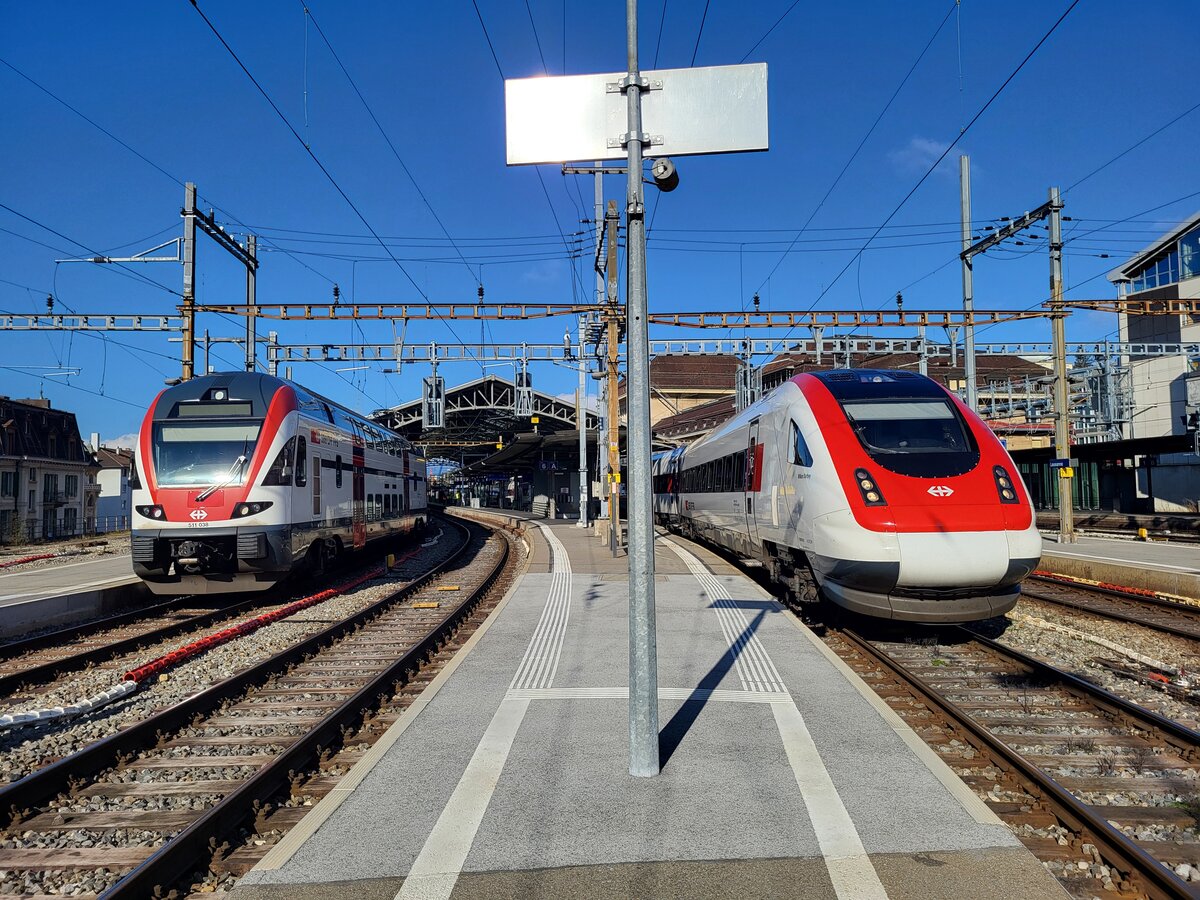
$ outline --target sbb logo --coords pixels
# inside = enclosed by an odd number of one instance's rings
[[[928,493],[933,496],[941,498],[949,497],[954,493],[953,489],[945,485],[934,485],[928,489]]]
[[[207,518],[207,511],[203,509],[194,509],[189,514],[192,519],[197,521],[202,520]]]

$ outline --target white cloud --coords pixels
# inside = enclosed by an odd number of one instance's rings
[[[888,152],[889,159],[897,170],[906,175],[923,174],[946,150],[948,146],[947,142],[921,137],[914,137],[903,147]],[[956,161],[951,153],[939,164],[937,170],[939,174],[957,176]]]
[[[112,448],[124,448],[133,450],[137,448],[139,435],[136,433],[130,433],[111,438],[101,438],[102,445]]]

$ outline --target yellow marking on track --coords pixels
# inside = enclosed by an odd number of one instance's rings
[[[421,602],[414,602],[411,608],[418,609],[434,609],[439,608],[440,604],[436,601],[425,601]]]
[[[447,585],[437,587],[436,590],[440,592],[452,592],[461,590],[459,585]]]

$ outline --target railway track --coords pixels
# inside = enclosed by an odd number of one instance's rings
[[[196,871],[227,872],[267,843],[250,840],[258,825],[273,834],[298,820],[305,807],[294,799],[301,788],[312,795],[329,788],[379,722],[370,715],[383,697],[386,709],[422,684],[422,667],[450,652],[442,648],[461,624],[476,621],[480,603],[497,592],[508,571],[510,539],[475,523],[447,524],[467,537],[457,552],[429,573],[296,644],[0,790],[0,810],[10,824],[0,840],[0,894],[79,891],[115,897],[151,896]],[[229,848],[249,839],[252,848],[229,862]]]
[[[1200,894],[1200,734],[1044,663],[959,628],[941,632],[945,640],[910,642],[866,638],[850,629],[830,630],[825,640],[903,717],[1057,875],[1073,896],[1092,897],[1104,889],[1123,897],[1188,898]]]
[[[68,672],[107,660],[120,653],[134,650],[140,646],[206,627],[270,602],[268,597],[256,597],[214,609],[193,597],[183,597],[107,617],[84,624],[65,627],[0,646],[0,697],[24,686],[46,681]]]
[[[1022,585],[1023,596],[1132,624],[1139,625],[1165,633],[1195,641],[1200,641],[1200,607],[1170,600],[1149,593],[1139,594],[1103,586],[1069,582],[1058,578],[1032,575]]]

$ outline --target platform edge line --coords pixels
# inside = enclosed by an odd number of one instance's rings
[[[264,856],[243,879],[258,871],[275,871],[282,867],[319,829],[346,799],[350,797],[367,775],[436,696],[444,685],[484,636],[515,595],[526,573],[530,553],[505,595],[458,651],[444,666],[394,723],[324,798]]]
[[[1008,827],[940,757],[917,735],[915,731],[862,680],[853,669],[808,629],[791,610],[785,610],[786,616],[801,633],[848,681],[958,802],[977,824],[998,826],[1008,831]]]

